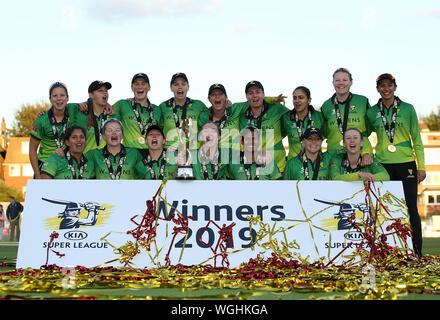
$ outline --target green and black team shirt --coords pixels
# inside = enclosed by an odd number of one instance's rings
[[[315,110],[313,106],[309,105],[308,110],[307,116],[302,120],[297,117],[295,108],[286,113],[282,117],[282,126],[284,133],[283,135],[287,135],[288,139],[289,149],[288,156],[288,160],[292,159],[299,154],[302,149],[301,142],[300,138],[307,128],[313,127],[320,129],[320,131],[324,121],[324,119],[321,112]]]
[[[159,125],[161,122],[161,109],[156,105],[152,104],[148,100],[148,106],[141,106],[138,102],[127,100],[120,100],[114,104],[115,117],[121,121],[123,126],[123,140],[124,146],[134,148],[143,149],[147,149],[148,147],[145,142],[146,131],[150,125]]]
[[[194,175],[196,180],[221,180],[225,179],[226,173],[225,171],[227,166],[220,163],[219,158],[215,159],[215,161],[211,161],[206,157],[200,148],[197,153],[193,152],[197,155],[197,160],[193,158],[193,162],[192,166],[194,171]]]
[[[141,154],[141,160],[137,163],[135,168],[136,174],[136,178],[142,180],[170,180],[175,179],[176,172],[177,166],[171,163],[167,155],[167,151],[165,148],[158,160],[153,160],[150,155],[147,149],[138,149]]]
[[[211,107],[201,112],[199,116],[198,125],[199,132],[200,132],[204,124],[211,121],[215,123],[220,130],[219,149],[221,162],[227,164],[235,157],[238,159],[240,151],[240,116],[245,113],[249,106],[249,102],[240,102],[232,104],[230,107],[226,108],[224,115],[221,120],[213,121],[213,108]],[[275,97],[264,97],[264,100],[268,103],[275,103]],[[229,149],[228,156],[225,156],[225,149]]]
[[[69,151],[65,149],[65,156],[61,156],[57,154],[53,154],[48,157],[44,162],[42,166],[41,173],[47,174],[54,179],[91,179],[95,177],[94,163],[86,158],[83,154],[79,164],[76,159],[71,156]]]
[[[98,116],[94,114],[91,115],[92,119],[92,125],[88,125],[87,121],[88,117],[88,113],[78,112],[77,124],[82,127],[86,130],[86,144],[85,148],[83,152],[86,153],[91,150],[96,148],[101,149],[106,146],[106,142],[102,136],[102,131],[105,121],[110,118],[117,118],[117,115],[108,115],[105,110]]]
[[[359,158],[357,167],[353,169],[350,165],[347,156],[346,152],[338,152],[340,153],[335,153],[330,162],[330,172],[329,170],[331,180],[340,180],[349,181],[362,180],[358,175],[359,172],[366,172],[374,174],[376,181],[389,181],[390,179],[389,175],[387,171],[380,162],[377,161],[375,157],[373,157],[373,163],[363,168],[361,165],[362,158],[360,156]]]
[[[424,151],[423,143],[421,137],[417,114],[412,104],[401,101],[398,97],[395,97],[395,104],[389,108],[383,107],[383,118],[381,108],[381,100],[367,111],[367,123],[371,130],[377,132],[377,144],[375,150],[375,155],[379,162],[389,164],[412,162],[417,159],[418,170],[425,170]],[[391,152],[388,148],[391,144],[395,146],[395,152]],[[392,142],[390,140],[385,127],[388,127]],[[391,128],[394,128],[394,135],[391,134]],[[393,118],[395,118],[393,126]]]
[[[179,144],[179,137],[177,127],[178,129],[185,118],[189,121],[189,125],[194,136],[193,143],[188,147],[191,149],[198,149],[198,141],[197,137],[199,116],[201,112],[207,109],[206,105],[200,101],[187,98],[184,106],[176,106],[174,98],[169,99],[169,100],[162,102],[159,106],[161,113],[161,120],[160,127],[163,128],[164,134],[167,140],[164,148],[171,148],[177,151]]]
[[[329,171],[331,156],[328,152],[320,153],[314,163],[309,159],[307,157],[304,152],[300,152],[297,156],[288,160],[285,168],[284,175],[284,180],[329,180]]]
[[[233,154],[232,150],[236,150],[235,154],[239,155],[240,149],[240,116],[246,111],[249,105],[246,101],[242,103],[235,103],[226,109],[223,117],[218,121],[213,121],[213,112],[212,107],[201,112],[199,117],[198,126],[200,132],[204,124],[211,121],[215,123],[219,129],[220,133],[219,142],[219,146],[220,158],[222,163],[229,163],[232,158]]]
[[[66,129],[69,127],[77,124],[78,106],[75,104],[67,104],[65,111],[64,119],[60,122],[57,122],[54,116],[52,107],[42,115],[36,118],[32,126],[31,135],[34,138],[40,141],[38,156],[38,161],[43,162],[58,148],[65,148],[63,136]]]
[[[262,150],[273,151],[273,155],[275,162],[278,166],[280,172],[283,172],[286,164],[286,153],[282,141],[284,137],[282,127],[282,116],[290,110],[282,105],[277,103],[275,104],[271,104],[264,101],[263,104],[264,105],[262,113],[258,118],[254,118],[251,112],[251,108],[248,108],[245,113],[240,116],[240,130],[252,125],[262,130]]]
[[[239,163],[230,163],[225,170],[225,178],[233,180],[279,180],[282,176],[277,165],[275,161],[273,161],[267,165],[259,164],[263,161],[257,161],[260,163],[247,163],[243,154],[241,154]]]
[[[86,157],[89,161],[93,161],[95,170],[96,179],[103,180],[134,180],[136,175],[135,168],[138,162],[141,161],[141,154],[136,148],[126,148],[121,145],[121,151],[114,156],[107,149],[106,145],[103,149],[94,149],[87,152]]]
[[[346,101],[340,104],[335,95],[324,102],[321,108],[321,112],[324,119],[324,123],[322,127],[322,132],[325,137],[327,137],[327,150],[331,151],[344,149],[342,145],[342,140],[343,136],[341,132],[345,132],[349,128],[356,128],[364,135],[364,145],[361,151],[361,154],[370,153],[368,154],[373,155],[371,143],[368,139],[368,135],[366,123],[366,115],[367,111],[370,107],[368,100],[365,96],[350,93],[350,95]]]

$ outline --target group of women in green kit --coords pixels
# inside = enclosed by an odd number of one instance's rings
[[[376,87],[381,99],[372,107],[366,97],[350,91],[353,80],[350,72],[342,67],[333,73],[334,94],[317,110],[311,104],[311,91],[302,85],[293,90],[293,109],[289,110],[283,104],[285,96],[266,96],[260,81],[250,81],[245,88],[246,102],[229,102],[225,87],[219,83],[211,85],[208,91],[209,109],[202,101],[188,98],[189,82],[184,72],[172,75],[170,86],[173,96],[159,105],[152,104],[149,100],[150,80],[144,72],[133,76],[131,86],[134,98],[118,100],[113,106],[108,103],[109,91],[112,86],[109,82],[95,81],[90,84],[88,101],[77,104],[68,103],[68,91],[66,85],[57,81],[49,89],[51,108],[35,120],[31,133],[29,156],[36,178],[75,179],[176,179],[177,167],[193,167],[194,179],[205,180],[352,180],[377,181],[402,180],[413,233],[414,249],[421,256],[422,239],[420,219],[417,209],[417,184],[425,178],[424,154],[417,116],[413,106],[399,99],[395,94],[397,87],[395,78],[386,72],[376,79]],[[368,138],[373,131],[378,135],[374,153]],[[287,137],[289,146],[287,155],[282,140]],[[327,139],[327,151],[322,152],[323,139]]]

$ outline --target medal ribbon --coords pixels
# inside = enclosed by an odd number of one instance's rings
[[[110,176],[112,180],[119,180],[122,172],[122,168],[124,163],[126,159],[126,152],[125,148],[122,144],[121,146],[121,150],[119,153],[120,156],[116,172],[114,172],[112,165],[109,158],[110,158],[110,153],[107,149],[107,147],[104,147],[102,153],[103,151],[104,160],[108,169]]]
[[[251,108],[249,107],[246,112],[245,115],[248,120],[248,124],[251,125],[255,126],[259,129],[261,129],[262,119],[264,115],[267,111],[268,110],[268,106],[267,102],[263,100],[263,109],[260,115],[259,115],[256,119],[252,113]]]
[[[166,154],[167,152],[165,148],[159,158],[160,160],[159,175],[156,179],[156,174],[153,167],[154,163],[159,163],[159,159],[158,161],[152,159],[149,153],[145,158],[144,154],[143,157],[142,161],[149,171],[152,180],[163,180],[164,176],[165,167],[167,162],[166,159]]]
[[[209,116],[209,120],[215,122],[215,123],[219,123],[219,128],[220,132],[224,127],[230,115],[230,109],[228,108],[227,107],[222,117],[219,121],[214,121],[213,118],[213,112],[212,108],[211,108]]]
[[[82,179],[85,166],[85,164],[87,161],[87,160],[83,154],[81,157],[80,163],[77,166],[79,173],[78,171],[78,175],[76,175],[76,171],[73,162],[74,161],[72,156],[71,155],[69,150],[67,148],[65,151],[65,156],[68,162],[68,167],[70,170],[72,174],[72,179]]]
[[[290,113],[290,120],[293,122],[295,122],[297,130],[298,136],[301,140],[301,137],[303,133],[301,122],[305,123],[306,122],[305,120],[308,119],[308,121],[306,129],[310,128],[312,123],[312,116],[313,110],[310,105],[308,108],[308,111],[307,118],[305,118],[304,121],[300,119],[299,118],[295,109],[292,109]]]
[[[167,105],[171,107],[173,112],[174,121],[176,126],[176,128],[180,128],[180,121],[177,110],[178,105],[176,105],[175,100],[176,99],[172,98],[167,101]],[[187,106],[192,103],[192,100],[190,98],[186,98],[186,100],[184,106],[178,106],[182,108],[182,114],[181,119],[182,121],[186,119],[187,117]]]
[[[107,120],[108,116],[105,109],[104,109],[103,113],[99,116],[97,116],[93,113],[92,115],[94,130],[96,145],[99,146],[102,139],[102,130],[104,126],[105,121]],[[100,121],[99,129],[98,126],[98,119],[102,118]]]
[[[395,96],[393,104],[392,113],[391,124],[389,124],[385,115],[385,109],[383,105],[382,99],[379,99],[378,105],[379,105],[380,112],[385,131],[387,135],[390,142],[391,143],[393,143],[394,138],[396,121],[397,115],[397,109],[399,104],[400,106],[400,100],[397,96],[396,98]]]
[[[263,165],[255,162],[251,163],[247,163],[246,158],[243,151],[240,154],[240,163],[243,164],[244,168],[247,178],[247,180],[259,180],[259,170],[262,166]],[[252,167],[255,163],[255,175],[253,178],[251,172]]]
[[[199,159],[201,163],[204,176],[204,180],[216,180],[218,175],[219,168],[218,159],[218,154],[219,156],[218,150],[217,150],[213,161],[210,161],[206,156],[203,150],[204,149],[200,149],[199,155]],[[210,163],[212,176],[212,179],[209,178],[209,174],[207,168],[207,164]]]
[[[344,118],[342,122],[341,117],[341,115],[339,107],[339,102],[335,93],[332,97],[332,100],[334,107],[337,120],[338,128],[342,135],[343,135],[347,128],[350,103],[352,98],[352,94],[350,92],[349,96],[345,102],[344,114]]]
[[[341,165],[346,171],[346,173],[352,173],[360,171],[362,168],[361,164],[362,162],[362,157],[359,157],[358,161],[357,162],[357,167],[353,169],[351,166],[347,156],[347,154],[345,154],[342,160]]]
[[[147,100],[148,105],[147,107],[143,107],[133,99],[131,102],[132,104],[133,111],[135,115],[140,132],[141,135],[144,136],[147,130],[151,124],[153,119],[154,114],[153,113],[153,109],[148,99]],[[138,109],[138,105],[141,109],[143,113],[145,110],[149,112],[149,118],[145,126],[143,125],[141,117]]]
[[[316,160],[314,165],[312,161],[311,163],[313,174],[312,180],[317,180],[318,175],[319,173],[320,165],[322,157],[322,153],[320,151],[319,154]],[[310,176],[308,166],[308,162],[310,161],[307,157],[305,152],[302,152],[302,154],[300,157],[301,160],[303,165],[304,173],[305,180],[310,180]]]
[[[60,123],[56,121],[56,119],[53,112],[53,106],[49,111],[48,115],[54,137],[55,142],[57,146],[57,148],[63,148],[63,137],[65,133],[67,127],[67,123],[69,120],[69,116],[67,108],[65,108],[63,120]],[[62,131],[60,136],[58,133],[58,131],[56,127],[57,123],[62,125]]]

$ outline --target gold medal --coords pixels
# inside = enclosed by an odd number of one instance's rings
[[[139,143],[141,144],[145,144],[145,138],[143,137],[139,137],[138,140]]]
[[[393,145],[389,145],[388,148],[389,151],[393,153],[396,151],[396,147]]]

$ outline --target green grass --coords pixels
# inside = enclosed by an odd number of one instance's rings
[[[434,255],[440,255],[440,238],[424,238],[423,241],[423,254]]]
[[[11,270],[11,268],[15,269],[16,257],[17,259],[18,242],[7,242],[3,241],[1,242],[0,243],[0,263],[6,264],[8,266],[4,266],[0,267],[0,271]]]

